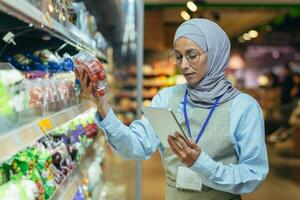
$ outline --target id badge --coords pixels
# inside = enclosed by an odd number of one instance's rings
[[[176,184],[176,188],[181,189],[197,191],[201,191],[202,189],[202,179],[200,175],[200,174],[193,171],[186,167],[180,166],[179,165],[178,170]]]

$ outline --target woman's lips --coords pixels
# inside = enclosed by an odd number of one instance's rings
[[[185,73],[185,77],[190,78],[196,73]]]

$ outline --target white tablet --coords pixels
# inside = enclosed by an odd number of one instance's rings
[[[149,121],[156,134],[157,134],[161,141],[163,145],[164,146],[169,147],[168,140],[167,142],[168,135],[174,135],[176,131],[177,132],[180,133],[183,137],[187,139],[188,138],[181,126],[180,126],[178,121],[175,115],[172,110],[164,108],[149,107],[144,106],[142,109],[145,116]]]

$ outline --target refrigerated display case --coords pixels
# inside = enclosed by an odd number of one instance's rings
[[[84,199],[100,199],[105,184],[102,168],[104,157],[105,139],[94,123],[95,106],[90,102],[80,97],[80,88],[73,71],[72,56],[79,51],[85,52],[99,59],[107,67],[106,48],[96,48],[101,44],[105,44],[104,39],[100,33],[96,34],[91,31],[82,30],[71,15],[71,10],[76,8],[72,1],[58,1],[0,0],[1,27],[0,76],[0,111],[0,139],[1,143],[0,152],[0,164],[1,178],[0,189],[0,199]],[[96,178],[91,176],[90,170],[99,174]],[[85,20],[83,16],[78,20]]]

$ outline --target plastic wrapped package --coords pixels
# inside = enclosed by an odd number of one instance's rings
[[[54,88],[51,81],[49,80],[42,80],[43,96],[43,103],[42,108],[43,106],[43,112],[46,113],[47,113],[54,110],[54,100],[58,98],[58,94],[57,93],[56,88]]]
[[[62,62],[63,66],[64,71],[72,71],[74,68],[74,66],[71,58],[69,57],[67,57],[63,59],[63,64]]]
[[[23,113],[28,109],[29,101],[29,96],[26,89],[25,84],[25,80],[20,72],[14,69],[6,69],[5,66],[9,66],[9,64],[3,64],[5,65],[0,71],[0,116],[1,120],[0,125],[0,133],[7,131],[19,125],[23,119],[19,116]]]
[[[64,22],[69,21],[69,14],[68,7],[72,6],[71,5],[70,3],[71,1],[69,0],[43,0],[45,1],[40,1],[37,5],[38,8],[42,10],[43,13],[45,13],[46,19],[50,17],[51,17],[61,22]]]
[[[17,112],[21,112],[28,108],[28,94],[27,94],[25,86],[24,81],[25,80],[20,72],[16,70],[0,70],[0,82],[2,82],[2,84],[6,86],[8,92],[9,98],[9,102],[8,102],[10,107]]]
[[[72,4],[74,11],[75,12],[77,17],[76,18],[76,26],[83,32],[87,34],[89,34],[88,27],[88,13],[85,6],[83,2],[73,2]]]
[[[68,81],[60,80],[54,80],[54,82],[56,85],[57,90],[59,95],[59,102],[56,103],[58,111],[59,110],[60,110],[67,107],[68,105],[68,101],[70,97],[69,88],[68,84],[70,83]]]
[[[74,66],[77,67],[82,67],[84,70],[88,75],[91,83],[92,83],[93,87],[93,92],[95,96],[103,96],[106,94],[107,88],[108,86],[106,77],[106,73],[103,66],[101,62],[87,53],[82,51],[79,52],[79,53],[74,56],[73,57]]]
[[[29,72],[24,72],[24,75],[26,79],[31,79],[44,78],[48,78],[49,76],[48,72],[42,71],[27,71]]]
[[[3,200],[24,200],[24,198],[27,200],[34,200],[38,199],[39,195],[38,189],[36,185],[33,181],[24,179],[26,180],[23,180],[14,182],[10,182],[6,184],[0,186],[0,199]]]
[[[52,169],[54,173],[56,183],[59,184],[63,183],[62,182],[69,173],[75,168],[75,164],[72,160],[66,146],[62,143],[61,142],[60,146],[52,150],[52,157],[53,167]]]
[[[29,66],[30,66],[31,62],[32,61],[25,56],[26,55],[21,54],[17,54],[13,56],[5,56],[4,60],[5,59],[8,62],[12,64],[16,69],[23,71],[29,71],[31,70]]]
[[[43,112],[44,98],[44,90],[42,82],[42,79],[37,78],[39,79],[30,80],[26,80],[25,83],[27,90],[29,94],[29,110],[33,116],[42,116]]]
[[[85,200],[84,192],[83,191],[82,186],[79,186],[79,187],[73,199],[74,200]]]
[[[96,21],[94,16],[89,14],[88,17],[88,25],[89,35],[93,36],[92,37],[96,34],[97,28],[97,26]]]
[[[69,72],[57,73],[53,75],[52,80],[56,80],[59,83],[58,88],[60,94],[64,105],[66,107],[73,105],[75,105],[77,101],[76,102],[75,95],[75,75],[73,71],[71,71]],[[73,64],[72,65],[73,67]]]

